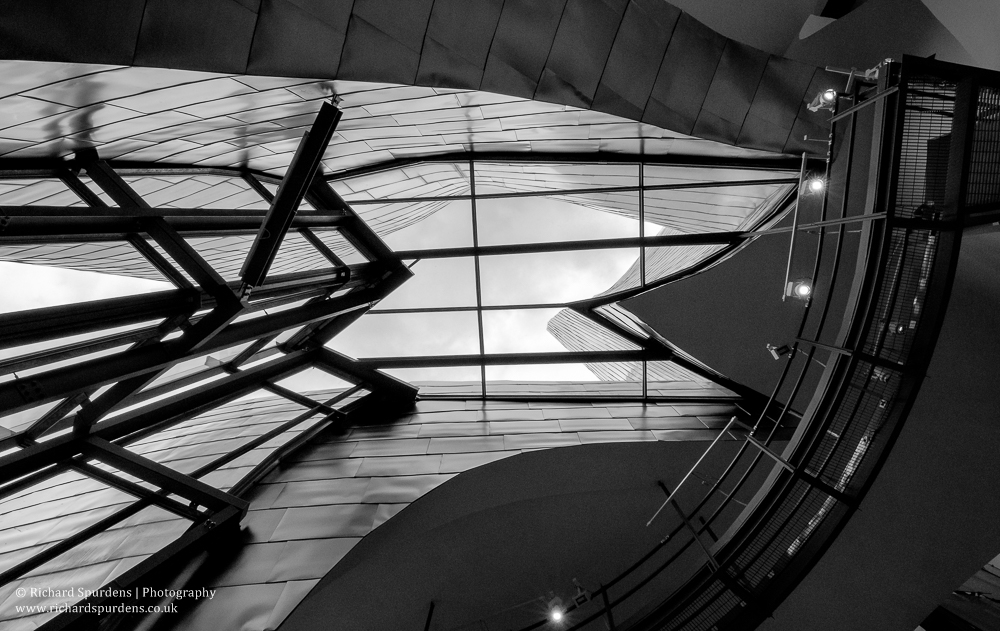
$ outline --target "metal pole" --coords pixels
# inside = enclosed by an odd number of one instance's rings
[[[789,282],[790,272],[798,224],[798,216],[804,177],[807,164],[807,154],[803,151],[798,185],[793,213],[793,222],[788,254],[784,283],[782,287],[782,301],[786,300],[787,287]]]
[[[688,480],[695,470],[721,438],[728,432],[730,428],[737,420],[735,416],[733,416],[717,437],[712,442],[695,463],[674,490],[669,494],[667,498],[654,514],[651,519],[647,522],[646,527],[650,526],[655,519],[660,513],[671,501],[683,485]]]
[[[424,631],[429,631],[434,611],[435,607],[434,601],[431,601],[430,604],[427,617],[425,624]]]

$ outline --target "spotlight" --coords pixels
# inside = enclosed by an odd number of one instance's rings
[[[789,346],[786,345],[776,346],[769,344],[766,345],[767,350],[771,353],[772,357],[776,360],[780,359],[785,356],[791,354],[791,350]]]
[[[549,612],[549,619],[554,623],[562,622],[565,616],[562,599],[557,596],[548,601],[547,605]]]
[[[807,107],[810,111],[815,112],[819,111],[821,109],[834,110],[838,96],[838,92],[832,88],[823,91],[817,94]]]
[[[811,193],[819,193],[823,191],[825,187],[825,183],[823,179],[819,177],[813,177],[806,181],[806,189]]]
[[[787,284],[785,294],[786,296],[806,301],[810,299],[813,292],[812,281],[804,278],[793,281],[791,281]]]

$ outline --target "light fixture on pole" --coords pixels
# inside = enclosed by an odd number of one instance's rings
[[[564,620],[565,614],[562,599],[556,596],[549,600],[547,604],[549,615],[549,619],[554,623],[559,623]]]
[[[811,279],[805,278],[787,282],[785,290],[785,296],[805,301],[809,301],[813,293],[813,288]]]
[[[829,88],[817,94],[807,107],[811,112],[817,112],[822,109],[833,111],[835,107],[839,94],[835,89]]]
[[[778,360],[785,356],[791,355],[791,349],[788,345],[784,345],[776,346],[771,344],[767,344],[766,347],[767,349],[775,360]]]

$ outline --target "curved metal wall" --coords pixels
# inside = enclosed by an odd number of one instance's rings
[[[481,90],[598,110],[732,145],[788,153],[817,151],[803,136],[824,137],[823,116],[807,111],[805,105],[821,90],[842,85],[845,78],[805,64],[771,55],[721,36],[663,0],[475,0],[294,2],[287,0],[212,0],[195,4],[156,0],[87,0],[71,4],[48,0],[7,7],[0,29],[0,58],[162,67],[240,74],[341,79]]]

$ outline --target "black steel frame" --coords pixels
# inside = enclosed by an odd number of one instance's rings
[[[174,566],[238,524],[247,507],[239,495],[281,458],[277,452],[226,494],[197,479],[313,417],[320,419],[288,449],[353,410],[374,405],[400,410],[414,400],[418,389],[378,370],[391,367],[480,366],[482,397],[488,397],[486,365],[576,362],[642,362],[642,393],[629,399],[648,400],[646,362],[671,361],[733,390],[755,411],[763,404],[757,395],[674,350],[660,335],[636,319],[630,328],[600,312],[605,307],[712,264],[763,232],[758,230],[648,238],[643,229],[643,203],[646,190],[792,183],[794,178],[644,187],[645,163],[771,169],[787,168],[783,161],[637,160],[620,156],[468,155],[474,228],[472,248],[392,252],[329,185],[329,179],[354,173],[322,176],[317,167],[341,116],[334,106],[325,103],[273,195],[261,182],[275,180],[269,175],[235,170],[104,162],[94,151],[81,151],[68,161],[20,161],[0,164],[0,177],[57,177],[86,204],[81,208],[26,206],[0,208],[0,244],[127,241],[177,289],[152,294],[0,315],[0,349],[45,342],[50,348],[0,361],[0,372],[16,377],[0,384],[0,409],[6,415],[38,407],[43,410],[24,430],[0,437],[0,498],[17,493],[64,471],[75,471],[136,496],[138,501],[0,574],[0,585],[18,578],[149,506],[160,507],[193,521],[188,533],[115,581],[119,588],[151,579],[155,569]],[[522,253],[640,247],[641,281],[635,288],[594,299],[556,305],[483,305],[478,263],[476,273],[479,354],[466,356],[351,359],[323,346],[412,275],[405,261],[434,258]],[[640,231],[638,238],[480,247],[475,210],[476,199],[593,193],[638,192]],[[185,476],[125,449],[130,443],[262,388],[306,407],[309,411]],[[492,309],[568,307],[637,346],[638,350],[549,353],[486,354],[481,313]],[[476,159],[628,162],[638,166],[639,186],[478,196],[475,182]],[[271,206],[265,211],[152,208],[121,176],[154,173],[211,173],[240,177]],[[256,234],[237,281],[226,281],[188,242],[190,236]],[[718,252],[680,275],[646,282],[645,248],[704,244],[721,246]],[[330,265],[327,269],[287,274],[268,273],[289,230],[299,232]],[[319,402],[275,382],[313,366],[355,385],[328,402]],[[311,231],[337,229],[368,261],[347,266]],[[234,347],[238,355],[175,379],[157,381],[170,367]],[[83,621],[84,614],[62,614],[48,623],[47,628],[62,628]],[[756,230],[784,212],[795,194],[792,187]],[[79,177],[82,172],[117,205],[111,207]],[[276,307],[290,307],[249,320],[240,317]],[[58,342],[72,335],[89,335],[83,342]],[[122,473],[150,484],[159,491],[129,481]],[[302,200],[308,200],[316,210],[299,211]],[[418,312],[436,309],[382,310],[382,312]]]

